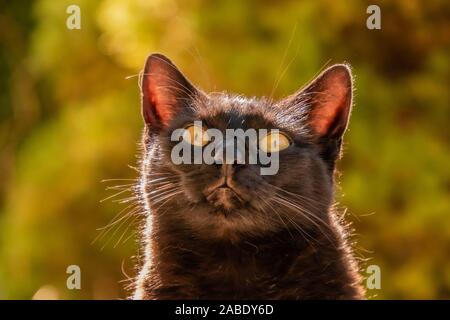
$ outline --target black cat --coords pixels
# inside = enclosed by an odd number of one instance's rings
[[[147,220],[142,239],[145,250],[144,262],[136,283],[134,299],[362,299],[364,294],[356,262],[346,241],[346,232],[337,213],[332,210],[334,182],[335,162],[339,158],[343,135],[346,129],[352,106],[352,79],[349,67],[345,65],[335,65],[327,69],[305,88],[279,102],[226,94],[207,94],[193,86],[165,55],[153,54],[147,59],[142,77],[142,109],[145,125],[140,185],[141,199],[146,208]],[[279,159],[279,169],[275,175],[262,175],[260,169],[264,165],[227,162],[208,164],[174,164],[170,154],[177,141],[171,141],[171,133],[180,127],[190,131],[195,121],[201,121],[203,130],[214,128],[223,132],[227,129],[279,129],[281,141],[278,149],[267,151],[272,154],[276,152]],[[204,148],[210,141],[190,141],[194,148]]]

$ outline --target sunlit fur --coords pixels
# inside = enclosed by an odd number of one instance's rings
[[[142,236],[145,252],[144,262],[137,281],[134,299],[284,299],[348,299],[363,298],[363,293],[355,261],[347,243],[344,223],[332,207],[333,201],[335,163],[340,154],[341,138],[319,139],[315,136],[308,116],[312,107],[310,96],[314,93],[306,91],[278,102],[219,93],[193,95],[185,101],[186,107],[177,111],[167,126],[154,130],[148,123],[143,136],[144,153],[141,166],[140,195],[147,214],[146,228]],[[200,119],[207,127],[219,129],[278,129],[292,139],[292,145],[279,153],[280,167],[276,175],[260,176],[259,165],[226,166],[199,164],[173,165],[169,154],[175,142],[170,141],[170,132]],[[227,189],[219,188],[225,179],[228,185]]]

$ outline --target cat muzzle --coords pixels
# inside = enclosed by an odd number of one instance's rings
[[[237,208],[242,205],[242,200],[238,194],[234,190],[227,186],[222,186],[215,189],[206,196],[207,201],[214,206],[220,209],[224,209],[225,211],[229,211]]]

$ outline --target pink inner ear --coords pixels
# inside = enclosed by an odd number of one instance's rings
[[[346,68],[341,67],[327,71],[312,90],[315,91],[313,103],[314,107],[311,113],[311,124],[316,134],[323,136],[330,134],[337,129],[345,128],[349,110],[351,106],[351,80]]]
[[[200,93],[184,76],[168,58],[160,54],[152,54],[146,60],[142,82],[142,103],[144,119],[149,126],[157,130],[169,124],[172,119],[178,115],[191,99]]]
[[[172,118],[176,116],[185,103],[188,98],[196,92],[195,89],[170,60],[161,54],[152,54],[146,60],[142,82],[142,103],[144,119],[152,128],[159,129],[169,124]]]
[[[322,97],[318,97],[318,101],[316,101],[319,105],[312,113],[312,124],[316,133],[322,136],[328,133],[333,123],[338,119],[339,119],[343,112],[345,112],[346,102],[346,98],[348,89],[341,87],[339,88],[335,88],[332,90],[328,90],[322,93],[321,92]]]
[[[172,109],[176,107],[176,99],[172,96],[170,91],[162,87],[158,87],[158,85],[153,81],[149,81],[148,86],[147,86],[151,104],[154,109],[154,111],[159,119],[163,125],[167,125],[173,115]]]

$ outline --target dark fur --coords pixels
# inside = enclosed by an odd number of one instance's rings
[[[340,153],[341,141],[351,109],[351,79],[347,67],[341,65],[330,71],[325,80],[317,80],[302,91],[279,102],[221,94],[206,95],[193,87],[165,57],[153,54],[147,62],[143,82],[143,110],[146,127],[144,135],[144,154],[142,163],[141,194],[147,209],[147,226],[144,232],[145,260],[136,284],[135,298],[142,299],[358,299],[364,296],[356,264],[346,240],[346,233],[336,213],[332,211],[335,163]],[[292,146],[280,152],[280,168],[278,174],[271,176],[260,176],[259,165],[173,165],[170,160],[170,150],[174,143],[169,138],[171,131],[194,121],[201,120],[209,127],[223,130],[227,128],[277,128],[288,134],[293,140]],[[325,135],[314,129],[315,121],[322,121],[316,112],[327,102],[315,93],[326,89],[328,77],[333,81],[348,81],[350,96],[345,95],[342,105],[346,108],[336,111]],[[181,192],[171,197],[157,196],[164,182],[179,184]],[[171,185],[167,184],[162,191],[169,195]],[[287,203],[276,201],[277,196],[283,197]],[[226,183],[231,188],[219,188]]]

